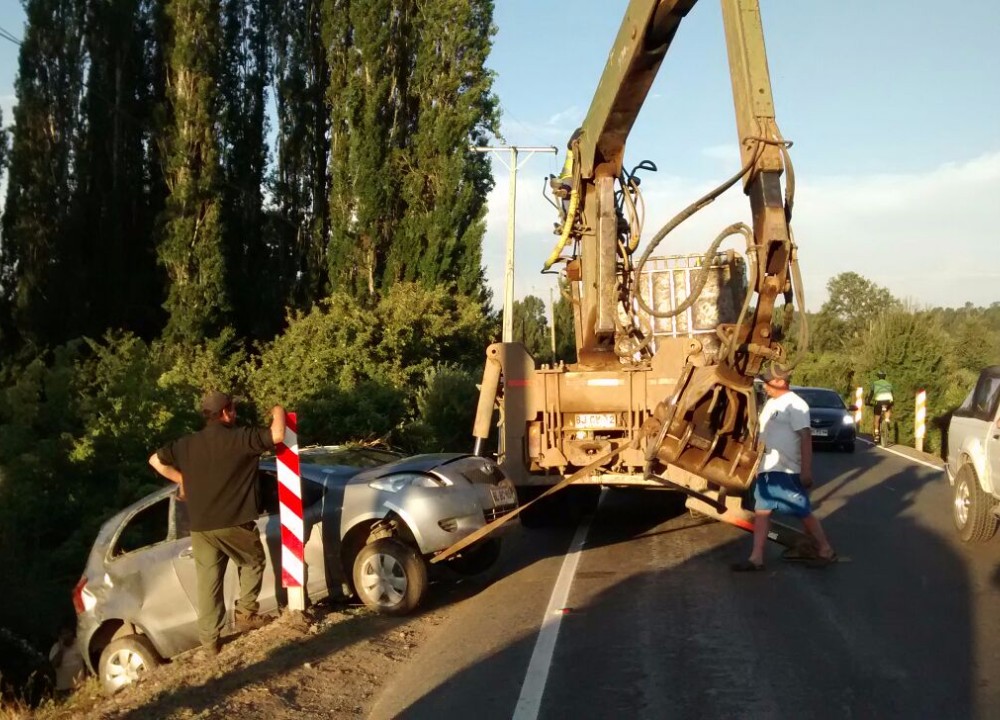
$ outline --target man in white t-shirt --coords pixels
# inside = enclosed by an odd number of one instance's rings
[[[754,488],[755,512],[752,552],[748,560],[732,565],[733,571],[756,571],[764,569],[764,553],[772,512],[778,512],[800,518],[806,532],[815,541],[818,555],[807,563],[814,567],[824,567],[838,558],[828,541],[820,523],[813,513],[807,491],[812,485],[812,445],[808,404],[789,389],[789,377],[769,368],[761,376],[768,399],[760,415],[760,433],[763,451]]]

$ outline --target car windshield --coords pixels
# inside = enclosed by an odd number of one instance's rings
[[[330,466],[346,466],[358,468],[373,468],[400,459],[402,456],[394,452],[382,449],[359,447],[346,447],[342,448],[325,448],[316,450],[303,451],[300,455],[300,462],[311,465]]]
[[[810,408],[839,409],[844,410],[845,406],[839,395],[834,391],[830,390],[810,388],[811,389],[798,389],[795,391],[807,404]]]

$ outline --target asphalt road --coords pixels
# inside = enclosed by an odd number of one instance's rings
[[[444,583],[434,588],[434,604],[448,608],[443,622],[417,655],[382,690],[373,708],[372,718],[695,718],[988,718],[1000,716],[1000,539],[984,545],[966,547],[957,539],[950,518],[950,488],[944,473],[859,442],[856,454],[817,453],[814,503],[839,554],[849,560],[821,571],[779,560],[780,546],[771,546],[766,572],[734,575],[727,566],[749,553],[749,536],[733,527],[692,517],[667,493],[607,491],[590,526],[564,603],[548,608],[573,536],[585,537],[579,528],[543,530],[515,529],[505,540],[504,556],[492,577],[456,586]]]

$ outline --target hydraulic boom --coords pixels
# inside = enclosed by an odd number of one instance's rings
[[[500,406],[499,460],[526,500],[572,476],[574,485],[667,485],[717,509],[720,516],[727,512],[727,496],[739,496],[750,484],[758,462],[757,401],[752,382],[764,363],[787,366],[783,339],[791,323],[794,303],[801,303],[801,286],[790,225],[794,180],[786,143],[776,124],[758,0],[721,0],[742,165],[721,185],[680,212],[641,247],[644,206],[637,171],[657,169],[647,161],[630,170],[624,165],[626,140],[679,27],[698,0],[631,0],[586,118],[570,142],[565,175],[551,182],[559,210],[558,241],[543,269],[558,268],[574,306],[577,363],[539,367],[518,342],[490,346],[474,432],[480,451],[490,433],[495,402]],[[704,256],[659,258],[652,254],[673,229],[738,182],[749,200],[751,224],[733,223],[711,241]],[[720,246],[732,236],[743,237],[743,257]],[[784,305],[776,319],[779,295]]]

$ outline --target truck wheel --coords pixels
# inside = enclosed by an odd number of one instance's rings
[[[592,485],[578,486],[574,485],[566,489],[568,490],[572,511],[577,521],[588,515],[592,514],[597,508],[600,501],[602,488],[598,485]]]
[[[108,644],[101,653],[98,665],[98,676],[102,687],[106,694],[113,695],[135,682],[149,670],[161,664],[161,660],[148,639],[140,635],[130,635],[118,639]]]
[[[953,518],[961,540],[966,543],[985,542],[995,534],[998,522],[992,511],[996,501],[982,490],[975,472],[971,465],[964,464],[955,477],[953,505]]]
[[[523,526],[527,528],[558,527],[572,526],[578,524],[584,516],[593,513],[599,503],[601,491],[601,486],[570,486],[540,501],[519,515]],[[543,487],[518,488],[519,501],[522,505],[539,496],[547,488]]]
[[[448,566],[457,573],[464,576],[470,576],[482,574],[494,566],[500,557],[502,545],[501,538],[490,538],[469,549],[464,551],[457,557],[448,562]]]
[[[380,613],[392,615],[404,615],[410,613],[422,602],[428,587],[428,575],[426,563],[414,548],[394,538],[380,538],[362,548],[355,559],[353,566],[353,582],[359,597],[364,604]]]

